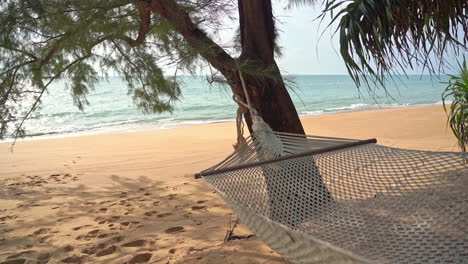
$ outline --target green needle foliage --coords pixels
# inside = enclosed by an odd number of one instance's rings
[[[41,106],[41,99],[53,81],[61,79],[65,81],[78,108],[83,109],[88,103],[86,96],[100,79],[108,77],[109,73],[123,77],[137,106],[145,112],[156,112],[171,111],[181,92],[175,77],[164,77],[163,67],[175,67],[191,73],[205,62],[200,60],[199,52],[188,45],[180,34],[164,19],[146,9],[145,1],[127,0],[5,0],[0,3],[0,139],[8,134],[16,138],[24,134],[23,122]],[[222,18],[228,17],[233,7],[231,1],[198,0],[198,1],[179,1],[180,5],[198,27],[215,32]]]
[[[452,75],[445,90],[442,95],[442,97],[444,108],[448,115],[448,123],[450,127],[457,139],[460,147],[463,152],[466,152],[468,144],[468,129],[467,131],[468,123],[468,69],[466,60],[464,57],[463,63],[459,65],[460,70],[458,76]],[[450,106],[450,111],[447,112],[446,100],[454,98]]]
[[[226,18],[231,18],[237,4],[234,0],[19,0],[2,0],[0,4],[0,139],[9,134],[15,138],[24,134],[23,122],[40,108],[42,97],[54,81],[61,79],[65,81],[78,108],[83,109],[88,103],[86,96],[100,79],[108,77],[109,73],[123,77],[137,106],[145,112],[156,112],[171,111],[181,94],[176,76],[165,77],[162,69],[170,66],[192,73],[203,66],[209,65],[202,57],[216,61],[218,68],[234,67],[258,76],[277,75],[253,64],[232,65],[225,62],[228,57],[222,48],[215,49],[212,44],[218,30]],[[330,14],[332,19],[329,26],[337,24],[340,41],[340,51],[350,75],[358,85],[371,82],[383,85],[386,77],[417,65],[434,73],[444,65],[444,56],[449,48],[456,52],[467,50],[468,34],[468,0],[287,0],[288,7],[324,2],[323,16]],[[168,11],[181,12],[180,21],[171,23],[160,16]],[[199,42],[192,40],[191,46],[183,36],[183,30],[190,31],[189,38],[197,38]],[[159,13],[151,11],[152,6],[172,6],[171,10],[160,9]],[[215,70],[213,74],[213,81],[227,81]]]

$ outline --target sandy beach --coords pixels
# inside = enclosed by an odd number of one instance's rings
[[[237,218],[211,188],[202,180],[195,180],[193,174],[215,164],[231,152],[235,137],[235,123],[221,123],[155,131],[34,140],[17,142],[12,153],[9,149],[12,143],[0,143],[0,263],[227,263],[284,263],[283,259],[256,237],[242,240],[223,242],[227,229]],[[446,125],[446,115],[441,105],[434,106],[387,109],[303,117],[302,121],[308,134],[359,139],[376,138],[381,145],[403,148],[438,151],[458,151],[455,139]],[[241,224],[235,230],[235,235],[250,235],[250,231]]]

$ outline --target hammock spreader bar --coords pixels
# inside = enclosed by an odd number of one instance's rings
[[[339,150],[367,144],[377,143],[377,139],[373,138],[371,139],[363,140],[347,143],[335,146],[327,147],[322,149],[307,151],[300,153],[289,155],[268,160],[265,161],[255,162],[224,168],[213,170],[208,169],[201,172],[195,174],[195,179],[199,179],[205,176],[209,176],[215,174],[223,173],[238,170],[253,167],[286,160],[298,158],[308,156],[322,153]]]

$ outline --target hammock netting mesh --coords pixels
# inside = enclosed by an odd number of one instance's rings
[[[249,138],[247,147],[234,153],[221,163],[201,173],[205,180],[212,185],[251,230],[267,244],[291,263],[462,263],[468,259],[467,216],[468,186],[468,168],[464,162],[462,153],[407,150],[382,146],[368,142],[359,145],[359,141],[344,139],[304,136],[282,133],[275,133],[282,142],[281,155],[272,157],[265,144]]]

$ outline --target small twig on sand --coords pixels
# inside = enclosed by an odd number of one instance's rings
[[[240,236],[234,235],[234,230],[237,226],[239,222],[239,218],[235,221],[233,226],[231,226],[231,217],[232,215],[229,216],[228,228],[225,235],[224,242],[234,240],[244,239],[248,239],[254,236],[254,234]]]
[[[225,242],[230,240],[234,233],[234,230],[239,222],[239,219],[237,219],[232,227],[231,226],[231,219],[232,215],[230,213],[229,217],[228,226],[224,240]]]

